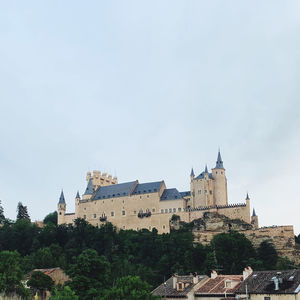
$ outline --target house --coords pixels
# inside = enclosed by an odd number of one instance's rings
[[[195,300],[209,300],[212,298],[219,300],[225,298],[234,298],[236,290],[238,289],[243,279],[243,275],[218,275],[217,272],[213,271],[210,278],[194,292]]]
[[[236,292],[238,297],[243,299],[258,300],[300,300],[300,269],[293,269],[295,270],[275,271],[277,270],[269,271],[256,271],[251,274],[240,286]]]
[[[194,294],[195,290],[199,288],[203,282],[205,282],[209,277],[205,275],[199,275],[195,274],[191,275],[179,276],[176,274],[170,278],[159,286],[154,290],[152,292],[153,295],[160,297],[163,299],[167,298],[169,300],[194,300]]]

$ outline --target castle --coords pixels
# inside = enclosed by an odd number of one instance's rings
[[[85,192],[81,198],[78,191],[75,200],[75,213],[66,213],[66,204],[64,195],[62,190],[59,200],[58,207],[58,224],[66,224],[73,223],[76,218],[82,218],[86,220],[94,226],[99,226],[105,222],[110,222],[120,229],[128,229],[139,230],[145,228],[151,230],[155,228],[161,233],[168,233],[170,230],[170,220],[174,213],[179,216],[182,221],[189,222],[202,217],[207,212],[220,214],[232,219],[239,219],[249,224],[254,228],[258,228],[258,218],[253,209],[253,215],[250,217],[250,199],[248,193],[244,203],[236,204],[228,204],[227,185],[226,174],[221,155],[219,150],[217,158],[216,165],[209,173],[207,166],[203,172],[196,177],[192,168],[190,178],[190,191],[179,192],[176,188],[167,188],[164,181],[141,183],[138,180],[119,184],[117,178],[97,171],[87,173],[87,186]]]

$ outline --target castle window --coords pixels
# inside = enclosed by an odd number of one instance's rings
[[[161,227],[164,229],[167,227],[164,225]]]
[[[84,215],[83,218],[86,219],[86,215]]]
[[[86,210],[86,207],[83,209]]]
[[[154,213],[155,212],[155,208],[152,208],[152,212]]]
[[[221,171],[221,174],[223,174],[223,171]]]
[[[181,212],[181,208],[178,208],[178,212]]]
[[[218,173],[216,170],[216,175]]]
[[[63,213],[60,212],[59,214],[61,215]]]
[[[210,195],[212,195],[212,190],[210,190]]]
[[[173,208],[173,212],[176,212],[176,208]]]
[[[169,210],[170,214],[172,211],[171,207]]]
[[[168,213],[168,209],[165,209],[165,213]]]
[[[143,196],[140,196],[140,200],[142,197]]]
[[[96,218],[96,214],[94,214],[94,218]]]
[[[161,209],[161,213],[164,213],[164,211],[165,210]]]
[[[271,297],[264,297],[264,300],[271,300]]]
[[[125,203],[124,199],[122,202]]]
[[[122,210],[122,215],[125,216],[125,210]]]
[[[136,210],[135,209],[134,214],[136,214]]]
[[[149,198],[149,195],[147,195],[147,198]]]
[[[202,191],[200,190],[198,190],[198,194],[201,194]]]
[[[114,212],[112,210],[111,214],[112,218],[114,216]]]

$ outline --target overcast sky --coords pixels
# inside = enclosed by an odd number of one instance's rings
[[[27,206],[32,220],[41,220],[56,209],[60,191],[64,189],[69,213],[74,211],[74,200],[77,190],[82,194],[86,186],[86,171],[98,169],[118,176],[120,182],[136,180],[143,182],[165,180],[167,187],[176,187],[181,191],[189,189],[189,176],[192,165],[197,175],[206,167],[213,168],[220,148],[226,170],[230,203],[244,202],[247,190],[262,226],[295,224],[295,233],[300,233],[300,175],[300,131],[300,1],[252,1],[160,1],[20,1],[0,1],[0,197],[7,217],[15,220],[18,201]]]

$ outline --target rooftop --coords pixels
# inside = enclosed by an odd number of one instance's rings
[[[241,285],[237,291],[237,293],[242,294],[246,294],[246,284],[247,286],[247,290],[249,294],[296,294],[300,292],[300,269],[293,269],[295,270],[273,271],[254,271],[251,276],[248,277]],[[275,290],[275,285],[274,281],[277,278],[279,281],[278,290]]]

